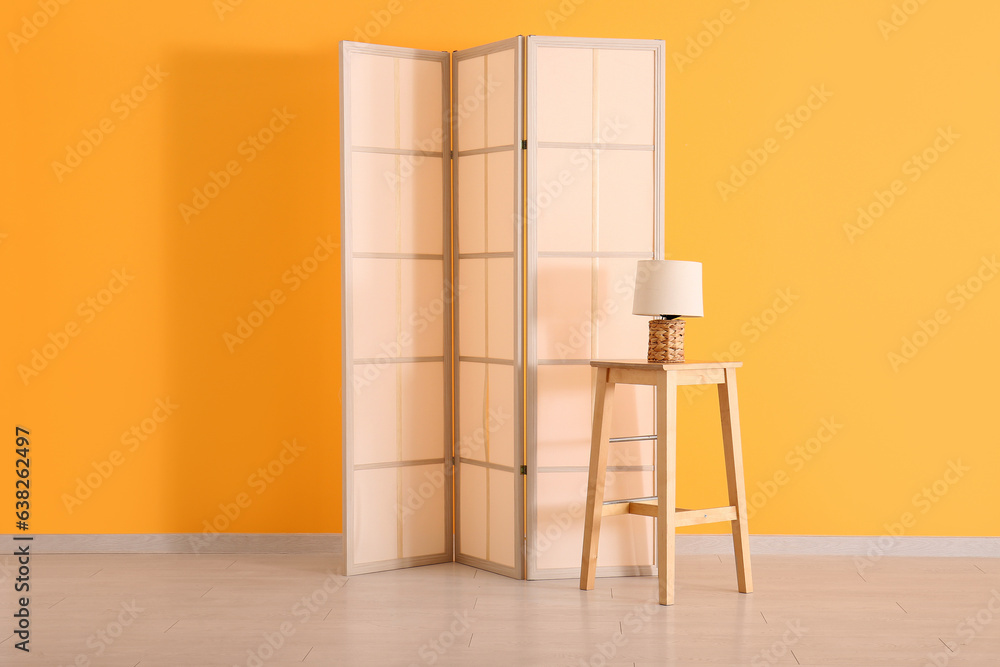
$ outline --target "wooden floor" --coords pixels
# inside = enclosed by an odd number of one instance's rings
[[[54,555],[33,557],[31,564],[31,654],[14,650],[12,557],[0,558],[0,664],[57,666],[300,665],[571,665],[907,665],[1000,665],[1000,559],[930,558],[883,558],[860,570],[852,557],[754,556],[754,594],[737,594],[733,557],[678,556],[677,605],[657,606],[655,577],[598,579],[595,591],[581,592],[575,580],[519,582],[452,563],[345,579],[333,573],[334,557],[315,555]]]

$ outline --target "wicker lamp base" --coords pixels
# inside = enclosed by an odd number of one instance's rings
[[[666,320],[662,319],[654,319],[649,321],[649,342],[647,359],[651,362],[658,362],[677,363],[684,362],[684,341],[685,323],[683,319]]]

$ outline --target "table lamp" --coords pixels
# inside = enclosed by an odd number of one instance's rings
[[[633,307],[633,314],[657,317],[649,321],[649,342],[647,359],[651,362],[679,363],[684,361],[684,331],[685,323],[682,317],[703,317],[702,276],[702,266],[701,262],[671,260],[639,260],[637,268]]]

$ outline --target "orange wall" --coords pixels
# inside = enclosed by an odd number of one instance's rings
[[[387,44],[451,51],[523,33],[665,39],[667,46],[667,254],[705,262],[706,318],[689,323],[689,358],[731,354],[747,363],[740,378],[748,487],[757,494],[751,527],[757,533],[878,534],[910,512],[909,535],[988,535],[997,528],[983,508],[995,506],[998,455],[994,352],[1000,285],[983,259],[1000,250],[996,177],[1000,6],[983,2],[930,2],[768,3],[752,0],[676,3],[586,0],[489,4],[403,0],[365,2],[190,0],[157,3],[8,0],[0,10],[3,143],[0,281],[5,290],[1,424],[32,429],[33,530],[41,533],[198,532],[209,522],[234,532],[340,532],[340,259],[326,247],[339,238],[338,41],[363,37]],[[718,502],[723,492],[715,398],[708,392],[682,394],[681,502]],[[858,225],[859,206],[874,216]],[[926,171],[913,160],[926,151]],[[963,475],[945,473],[960,461]],[[260,324],[240,329],[240,317]]]

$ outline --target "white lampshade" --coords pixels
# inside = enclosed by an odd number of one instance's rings
[[[702,276],[702,266],[701,262],[670,260],[640,260],[637,265],[636,282],[633,307],[633,314],[637,315],[660,316],[699,317],[703,316]]]

